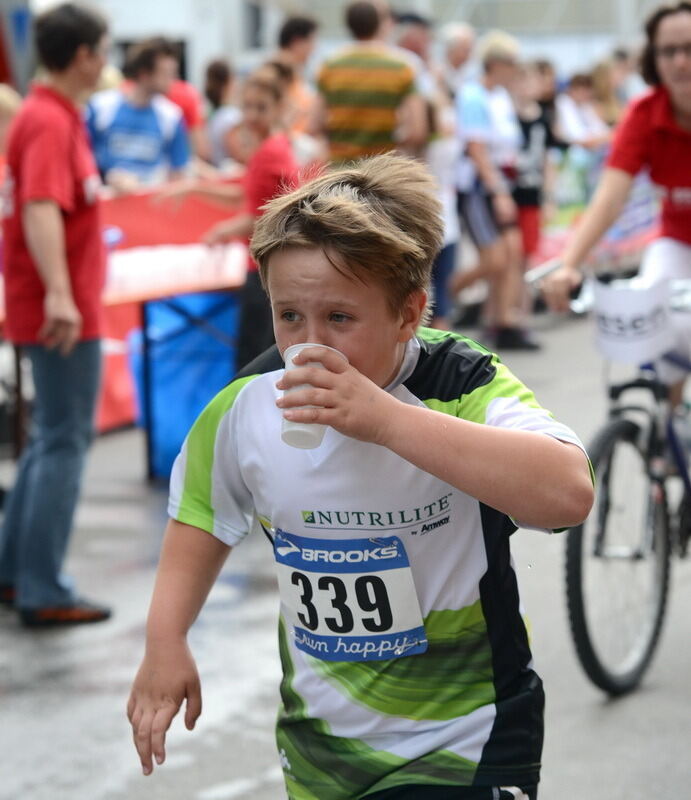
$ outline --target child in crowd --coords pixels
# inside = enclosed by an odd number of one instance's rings
[[[187,728],[192,728],[201,708],[199,678],[185,638],[230,550],[257,524],[268,536],[267,557],[275,558],[281,598],[279,642],[283,673],[277,735],[289,798],[295,800],[536,798],[542,741],[543,690],[533,666],[508,543],[518,523],[549,530],[579,523],[591,508],[592,490],[587,459],[575,435],[538,405],[532,393],[491,353],[461,335],[423,328],[432,262],[442,243],[441,211],[434,182],[421,163],[386,154],[329,172],[270,202],[255,227],[252,251],[271,301],[277,345],[254,362],[210,403],[190,432],[172,473],[168,526],[148,621],[146,654],[132,688],[127,710],[145,775],[165,759],[165,732],[185,699]],[[299,450],[281,441],[282,419],[330,425],[318,450]],[[294,358],[295,370],[283,372],[281,355],[291,344],[314,343]]]
[[[235,79],[233,71],[229,63],[224,59],[217,59],[210,62],[207,66],[205,74],[205,86],[204,93],[209,105],[209,111],[206,128],[206,132],[210,148],[210,161],[218,168],[224,168],[232,158],[227,139],[231,131],[242,122],[242,110],[234,104]]]
[[[517,207],[525,267],[538,250],[543,216],[543,207],[551,204],[555,171],[550,161],[550,150],[557,149],[562,145],[554,136],[545,111],[538,102],[540,91],[540,77],[536,64],[526,63],[520,65],[516,81],[513,87],[513,96],[521,132],[521,144],[517,159],[512,195]]]
[[[206,243],[212,245],[238,238],[248,241],[265,203],[297,180],[298,169],[290,142],[283,125],[283,101],[285,86],[272,67],[264,66],[249,76],[243,85],[241,104],[244,125],[252,134],[256,141],[241,183],[218,183],[194,180],[182,182],[165,189],[160,196],[170,199],[193,193],[224,201],[238,211],[234,216],[215,225],[205,236]],[[247,278],[241,294],[236,363],[240,369],[274,343],[270,306],[261,285],[255,262],[250,257]]]

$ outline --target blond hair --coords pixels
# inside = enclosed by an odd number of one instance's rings
[[[264,206],[265,213],[257,220],[250,248],[252,256],[258,264],[262,283],[266,289],[271,254],[287,247],[320,247],[338,271],[351,273],[360,279],[375,281],[385,289],[391,311],[398,315],[412,291],[429,288],[432,263],[442,244],[443,226],[438,191],[432,176],[421,163],[399,155],[385,154],[331,169],[288,194],[277,197]]]
[[[0,116],[7,118],[11,118],[18,110],[22,101],[21,95],[15,91],[9,84],[0,83]]]
[[[502,62],[513,62],[518,60],[520,53],[520,45],[517,39],[511,35],[501,30],[491,30],[482,37],[477,44],[476,50],[476,54],[485,69],[492,63],[497,61]]]

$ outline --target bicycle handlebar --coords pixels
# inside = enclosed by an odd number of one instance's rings
[[[556,257],[526,271],[524,275],[524,280],[527,284],[532,285],[537,283],[541,280],[557,270],[562,264],[562,258]]]

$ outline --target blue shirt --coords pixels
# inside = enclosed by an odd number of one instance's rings
[[[99,170],[105,176],[111,169],[119,169],[132,173],[145,185],[167,180],[170,170],[180,170],[186,166],[190,158],[190,148],[182,111],[173,103],[162,95],[155,96],[148,106],[136,106],[130,103],[120,90],[115,89],[96,93],[87,105],[86,120]]]

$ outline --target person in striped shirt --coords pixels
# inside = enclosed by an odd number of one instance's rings
[[[311,132],[326,136],[331,161],[344,162],[396,149],[413,152],[425,143],[428,131],[424,100],[417,90],[415,71],[403,54],[386,43],[385,36],[392,15],[385,3],[361,0],[349,4],[346,10],[346,23],[355,40],[326,61],[319,71],[317,83],[319,94]]]

